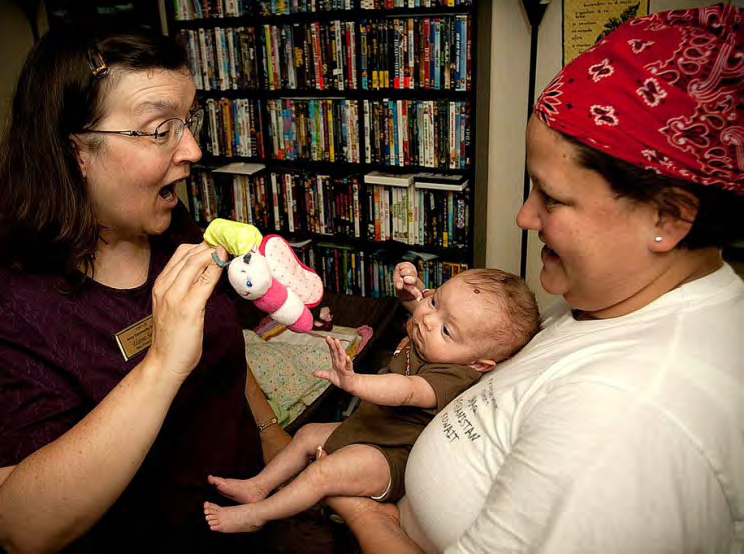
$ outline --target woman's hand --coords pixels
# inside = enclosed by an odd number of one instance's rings
[[[215,262],[211,254],[216,250],[204,243],[197,245],[180,245],[154,283],[152,295],[153,313],[153,339],[147,357],[166,370],[176,375],[182,380],[186,378],[197,364],[202,354],[204,319],[206,303],[218,281],[222,270]],[[217,246],[217,252],[221,259],[227,257],[224,248]]]
[[[400,515],[396,505],[388,503],[379,503],[368,498],[356,497],[333,497],[326,500],[327,504],[338,513],[354,534],[357,539],[362,550],[366,554],[387,554],[391,552],[398,554],[419,554],[423,552],[407,535],[400,525]]]

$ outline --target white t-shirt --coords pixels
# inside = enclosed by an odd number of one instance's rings
[[[544,329],[518,355],[497,367],[440,412],[418,439],[409,458],[406,475],[407,501],[421,529],[438,549],[451,553],[545,552],[570,553],[744,552],[744,284],[727,264],[713,274],[680,287],[632,314],[608,320],[575,321],[564,303],[545,318]]]

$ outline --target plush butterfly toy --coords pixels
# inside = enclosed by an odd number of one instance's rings
[[[313,328],[313,318],[309,309],[319,304],[322,300],[323,286],[321,279],[314,271],[299,261],[291,247],[283,238],[277,235],[263,236],[255,226],[218,218],[209,223],[204,235],[205,241],[212,246],[221,245],[234,257],[230,262],[223,262],[215,255],[215,261],[221,266],[228,266],[228,280],[240,296],[252,300],[259,309],[266,312],[275,320],[296,332],[307,332]]]

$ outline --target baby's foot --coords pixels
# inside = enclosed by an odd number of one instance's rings
[[[257,502],[264,499],[270,491],[264,489],[258,486],[254,479],[240,479],[224,478],[208,475],[208,482],[214,486],[223,496],[234,500],[242,504]]]
[[[252,505],[246,505],[227,507],[222,507],[212,503],[204,502],[204,512],[206,520],[211,530],[224,533],[247,532],[255,532],[263,526],[264,522],[260,522],[255,519],[255,511]]]

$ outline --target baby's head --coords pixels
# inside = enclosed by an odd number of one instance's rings
[[[458,274],[439,287],[434,294],[420,301],[413,312],[408,329],[411,340],[425,360],[436,363],[454,363],[468,365],[479,371],[488,371],[498,362],[510,357],[525,345],[539,331],[539,314],[534,295],[523,280],[509,273],[495,269],[473,269]]]

